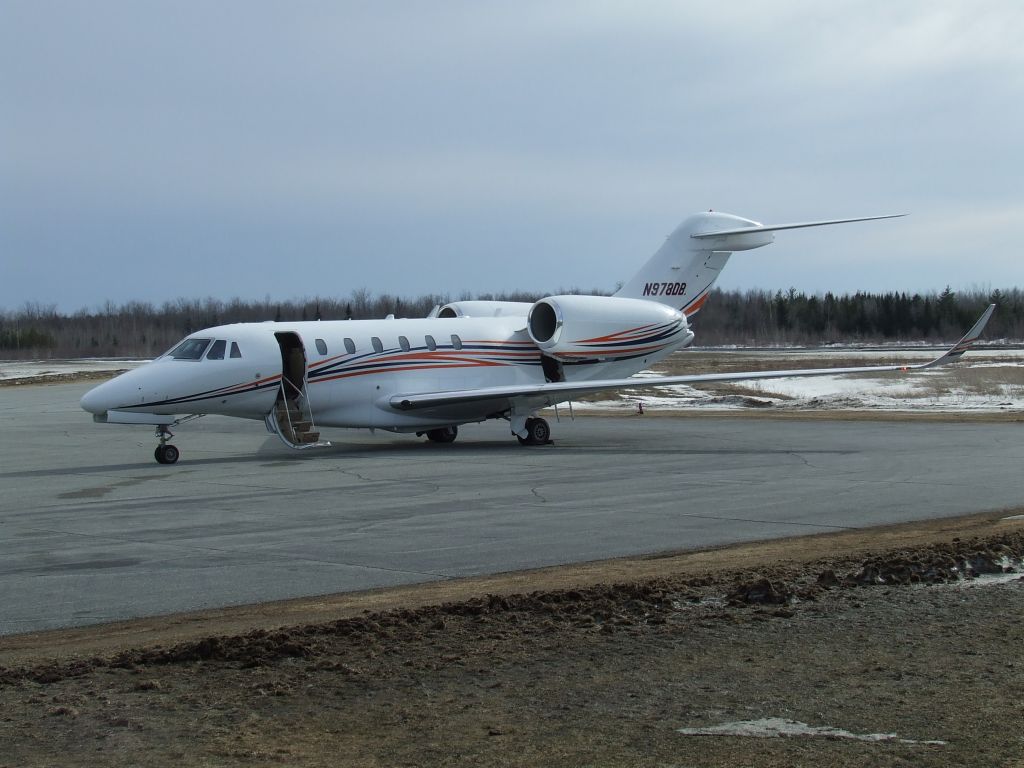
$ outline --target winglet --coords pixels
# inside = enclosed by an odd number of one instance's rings
[[[996,304],[990,304],[974,325],[961,340],[939,357],[920,367],[928,368],[952,362],[961,357],[978,340],[992,315],[995,309]]]

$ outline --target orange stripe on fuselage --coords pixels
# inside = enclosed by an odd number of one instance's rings
[[[645,332],[651,328],[655,327],[659,324],[648,324],[636,328],[617,332],[605,336],[588,339],[578,340],[571,343],[577,344],[606,342],[615,341],[620,339],[625,336],[632,335],[636,335]]]
[[[683,310],[686,316],[688,317],[697,312],[706,302],[708,300],[709,294],[706,293]]]
[[[384,374],[408,371],[419,371],[435,369],[447,369],[473,367],[499,367],[505,365],[504,363],[484,361],[465,361],[460,363],[388,367],[343,373],[332,376],[321,377],[309,382],[313,384],[341,379],[374,374]]]

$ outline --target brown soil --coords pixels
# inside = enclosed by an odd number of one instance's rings
[[[0,765],[724,765],[935,765],[1024,766],[1022,719],[1024,581],[967,588],[960,576],[999,571],[1024,557],[1024,522],[1004,513],[791,539],[666,556],[629,559],[350,595],[342,595],[36,635],[0,638]],[[896,734],[876,741],[806,736],[767,739],[681,734],[679,729],[766,718],[778,718],[860,734]]]

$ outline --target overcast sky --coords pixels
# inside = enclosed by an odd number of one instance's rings
[[[777,0],[770,2],[188,2],[0,0],[0,308],[17,309],[30,300],[72,311],[113,300],[346,296],[355,288],[402,295],[613,286],[629,277],[688,213],[713,208],[768,223],[907,212],[905,219],[778,233],[774,246],[734,256],[720,282],[721,287],[847,291],[1017,287],[1024,276],[1019,246],[1024,229],[1024,3]]]

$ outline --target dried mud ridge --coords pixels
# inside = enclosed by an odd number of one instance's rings
[[[242,669],[268,665],[286,658],[315,659],[335,655],[339,646],[357,647],[385,643],[391,647],[423,639],[424,633],[444,633],[447,621],[470,621],[479,624],[482,632],[490,624],[507,632],[547,630],[611,633],[631,627],[664,624],[670,616],[677,622],[689,610],[700,620],[731,620],[736,611],[754,611],[762,617],[790,618],[798,611],[834,591],[948,583],[991,574],[1024,573],[1024,532],[1012,532],[902,549],[858,559],[833,557],[796,565],[787,565],[706,577],[655,578],[626,583],[498,596],[494,595],[415,609],[401,609],[271,631],[259,630],[235,636],[213,636],[165,648],[160,646],[124,651],[111,656],[17,667],[0,667],[0,686],[29,681],[48,684],[106,669],[130,669],[140,672],[148,668],[202,661],[228,664]]]

